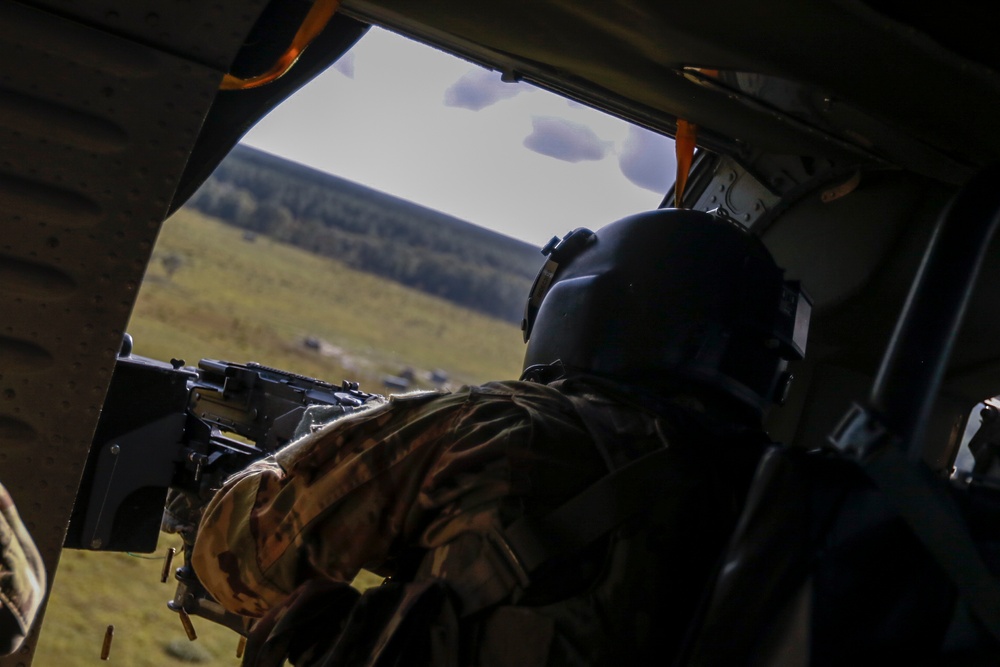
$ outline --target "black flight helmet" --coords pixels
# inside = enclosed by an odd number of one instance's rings
[[[567,370],[607,377],[656,393],[686,381],[732,397],[758,411],[782,399],[791,376],[785,372],[786,362],[803,358],[812,302],[796,281],[787,281],[762,241],[733,220],[693,210],[663,209],[629,216],[593,232],[581,228],[553,240],[541,251],[549,257],[531,289],[522,326],[527,347],[524,369],[561,362]]]

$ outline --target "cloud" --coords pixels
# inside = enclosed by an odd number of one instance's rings
[[[635,126],[631,126],[619,157],[619,164],[622,172],[628,180],[640,187],[664,195],[674,182],[676,175],[676,160],[674,152],[674,143],[672,139]]]
[[[445,106],[464,108],[476,111],[492,105],[501,100],[511,98],[525,90],[526,86],[522,84],[506,83],[500,80],[500,74],[486,70],[477,68],[468,72],[446,90],[444,101]]]
[[[528,149],[544,155],[569,162],[577,162],[589,160],[599,160],[605,157],[612,146],[611,142],[602,141],[589,127],[560,118],[535,116],[532,120],[534,131],[524,140],[523,145]]]
[[[354,51],[349,51],[342,55],[331,67],[348,78],[354,79]]]

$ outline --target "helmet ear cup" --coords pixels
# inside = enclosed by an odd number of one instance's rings
[[[810,300],[796,283],[787,282],[762,242],[737,223],[698,211],[665,209],[627,217],[596,232],[577,230],[549,247],[549,257],[527,303],[524,329],[528,344],[524,368],[561,361],[567,369],[594,374],[656,390],[668,378],[684,378],[726,393],[759,410],[773,400],[786,359],[800,358],[804,350]]]

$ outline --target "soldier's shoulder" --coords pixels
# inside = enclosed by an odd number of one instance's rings
[[[526,381],[503,381],[488,383],[476,388],[474,392],[481,396],[503,398],[509,401],[512,406],[534,419],[545,419],[557,416],[564,418],[575,414],[577,410],[570,395],[557,385]]]
[[[391,395],[388,400],[391,410],[403,410],[426,405],[443,406],[456,405],[471,400],[508,399],[515,396],[532,397],[549,397],[556,398],[561,396],[561,391],[552,387],[532,382],[513,380],[499,380],[476,385],[466,385],[451,391],[422,391]]]
[[[562,392],[553,385],[549,385],[536,382],[519,380],[504,380],[490,382],[469,389],[477,393],[496,395],[556,397],[562,396]]]
[[[420,404],[450,397],[459,392],[438,389],[436,390],[419,390],[396,394],[392,394],[388,396],[386,403],[395,406],[407,406]]]
[[[464,418],[471,419],[488,412],[494,419],[505,410],[512,414],[539,413],[572,409],[569,401],[558,389],[538,383],[510,380],[501,380],[475,385],[468,385],[449,392],[425,392],[392,396],[381,410],[385,410],[386,419],[432,420],[460,414]]]
[[[452,416],[459,412],[469,419],[488,411],[494,419],[501,411],[508,410],[513,414],[543,416],[548,413],[566,413],[574,410],[571,400],[560,388],[539,383],[511,380],[500,380],[482,384],[465,386],[450,392],[421,392],[391,396],[385,405],[374,409],[376,421],[415,420],[432,420]]]

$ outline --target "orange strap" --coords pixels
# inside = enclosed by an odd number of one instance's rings
[[[677,173],[674,190],[674,208],[681,208],[683,197],[693,160],[696,142],[697,126],[682,119],[677,118],[677,130],[675,138],[675,151],[677,162]]]
[[[273,82],[282,76],[293,66],[307,46],[320,34],[340,4],[340,0],[316,0],[313,4],[292,40],[291,44],[270,70],[262,74],[245,79],[228,74],[224,77],[220,86],[220,90],[241,90],[255,88]]]

